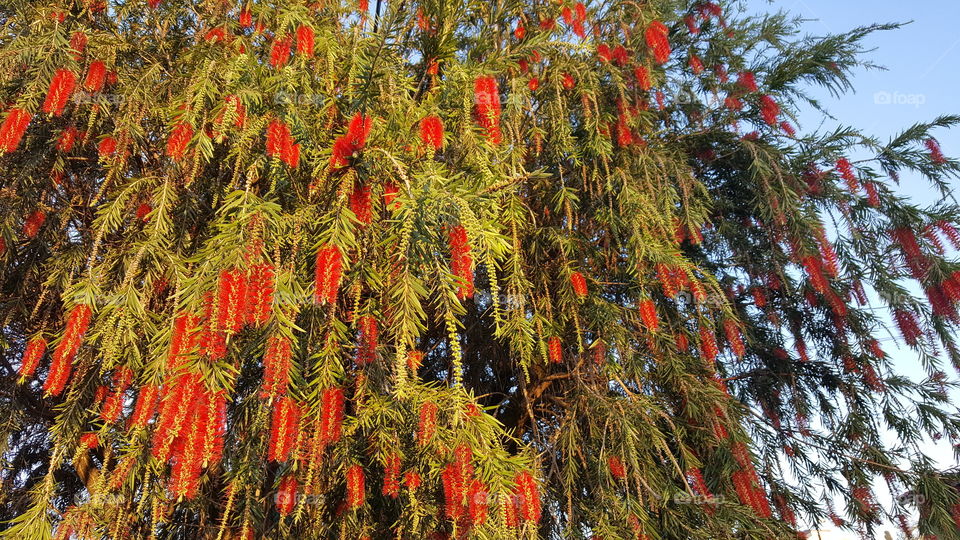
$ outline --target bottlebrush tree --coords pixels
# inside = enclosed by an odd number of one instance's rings
[[[958,367],[960,209],[947,194],[960,165],[939,149],[934,132],[960,122],[955,116],[916,124],[885,144],[850,127],[830,132],[802,131],[793,118],[815,85],[836,93],[850,90],[850,70],[867,65],[860,42],[879,25],[834,36],[799,38],[797,23],[781,15],[753,19],[714,2],[342,2],[6,1],[0,9],[0,231],[3,405],[0,516],[6,537],[321,538],[786,538],[823,519],[868,532],[885,517],[907,519],[916,507],[876,496],[873,485],[886,481],[894,494],[922,494],[921,532],[956,530],[960,496],[923,452],[929,438],[960,438],[960,419],[949,402],[947,369]],[[895,372],[880,343],[892,330],[928,376],[919,384]],[[895,191],[899,173],[926,179],[945,194],[942,202],[923,208]]]

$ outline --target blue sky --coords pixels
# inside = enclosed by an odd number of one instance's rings
[[[884,142],[913,123],[930,120],[942,114],[960,114],[960,36],[955,23],[960,19],[960,3],[955,0],[919,0],[912,2],[897,0],[745,0],[751,11],[785,11],[808,19],[804,25],[805,33],[812,35],[837,34],[858,26],[889,22],[913,22],[898,30],[880,33],[868,38],[867,45],[876,49],[867,54],[870,60],[885,67],[886,71],[862,69],[856,72],[853,81],[856,91],[837,99],[822,91],[813,92],[836,119],[826,119],[814,111],[801,111],[799,118],[802,130],[816,130],[823,121],[823,129],[829,129],[839,124],[855,126]],[[917,357],[908,350],[897,350],[892,342],[886,341],[883,346],[893,357],[896,370],[916,380],[925,376]],[[905,174],[901,180],[901,192],[923,202],[934,202],[941,197],[921,179]],[[952,157],[960,154],[960,130],[936,132],[944,152]],[[931,446],[931,452],[944,468],[955,466],[956,461],[947,443]],[[877,487],[878,495],[883,495],[882,482]]]

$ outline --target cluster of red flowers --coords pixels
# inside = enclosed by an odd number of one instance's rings
[[[761,484],[745,444],[737,441],[733,446],[732,450],[734,458],[740,466],[740,469],[733,473],[731,478],[741,503],[752,508],[757,515],[764,518],[769,518],[772,514],[767,496]]]
[[[696,35],[700,33],[700,29],[695,18],[692,14],[688,15],[684,18],[684,23],[686,24],[689,34]]]
[[[930,155],[930,159],[936,164],[940,164],[941,165],[947,163],[947,160],[943,153],[937,140],[932,138],[928,138],[925,143]]]
[[[653,21],[648,27],[645,32],[645,41],[652,51],[657,63],[662,64],[667,62],[671,53],[670,43],[668,38],[669,30],[661,21]]]
[[[711,364],[714,362],[719,352],[714,332],[710,325],[704,322],[699,325],[700,349],[702,357]]]
[[[335,443],[340,440],[344,413],[344,393],[342,389],[338,387],[332,387],[324,390],[321,397],[321,408],[320,437],[322,446]]]
[[[334,143],[331,154],[330,169],[340,169],[349,165],[356,153],[363,149],[365,145],[372,127],[372,121],[370,117],[365,116],[358,112],[352,118],[349,124],[347,133],[337,138]]]
[[[378,344],[378,324],[376,318],[371,315],[365,315],[359,318],[359,340],[356,358],[356,364],[362,366],[371,364],[376,358],[376,351]]]
[[[98,155],[103,159],[109,158],[115,154],[117,149],[117,140],[111,136],[105,136],[98,144]]]
[[[691,468],[686,471],[686,477],[689,484],[696,495],[707,501],[712,500],[713,496],[708,487],[699,468]]]
[[[82,303],[72,308],[68,315],[66,328],[54,352],[48,375],[43,387],[44,392],[52,396],[57,396],[62,393],[71,373],[73,360],[81,345],[84,336],[88,328],[92,314],[91,307]]]
[[[165,462],[169,459],[173,444],[183,428],[195,396],[204,384],[201,378],[197,373],[185,372],[178,373],[168,366],[168,375],[162,387],[161,407],[152,440],[151,453],[159,462]]]
[[[268,459],[272,461],[285,462],[289,458],[297,439],[301,414],[301,406],[291,397],[283,395],[275,402],[272,415],[271,432],[268,448]]]
[[[482,76],[475,79],[474,86],[474,114],[477,122],[484,130],[488,139],[495,144],[499,144],[502,140],[502,134],[500,126],[501,102],[496,79],[491,76]]]
[[[12,108],[8,113],[2,125],[0,125],[0,154],[8,152],[13,152],[18,146],[31,121],[32,115],[24,110],[17,108]]]
[[[30,213],[25,220],[22,231],[24,237],[31,239],[35,237],[45,222],[47,216],[45,212],[39,209]]]
[[[608,469],[613,477],[620,480],[625,479],[627,475],[625,466],[622,460],[619,456],[611,456],[607,458]]]
[[[111,388],[101,407],[100,418],[106,423],[112,423],[116,421],[122,412],[127,391],[133,379],[133,371],[129,368],[125,366],[118,366],[115,370],[112,379]]]
[[[420,474],[415,471],[409,471],[404,474],[403,483],[409,490],[414,491],[419,488],[422,483],[422,478]]]
[[[271,121],[267,128],[266,135],[266,151],[269,156],[276,157],[292,168],[298,167],[300,156],[300,143],[295,143],[289,127],[282,121],[276,119]]]
[[[25,347],[22,357],[19,372],[19,376],[23,378],[29,378],[33,376],[46,350],[47,342],[41,335],[30,340]]]
[[[268,339],[263,360],[264,368],[263,380],[260,395],[264,398],[275,397],[284,395],[290,382],[290,374],[292,359],[291,340],[283,336],[272,336]]]
[[[857,501],[863,512],[870,514],[877,512],[879,508],[869,487],[863,486],[855,486],[852,490],[853,498]]]
[[[276,495],[275,501],[278,512],[283,516],[287,516],[291,514],[295,508],[297,500],[298,483],[295,474],[292,473],[287,475],[280,481]]]
[[[399,193],[399,186],[393,182],[388,181],[383,186],[383,195],[384,206],[390,209],[400,209],[400,202],[395,200]]]
[[[848,188],[851,193],[856,193],[860,188],[859,181],[848,159],[844,158],[840,158],[836,164],[836,169],[840,174],[842,179],[846,181]]]
[[[514,480],[516,485],[513,495],[505,501],[506,523],[508,527],[519,527],[521,519],[534,523],[539,522],[541,515],[541,505],[538,488],[534,478],[527,470],[517,473]]]
[[[744,71],[739,73],[738,74],[737,81],[736,83],[744,93],[754,93],[760,91],[754,73],[749,71]]]
[[[739,325],[732,319],[726,319],[723,323],[723,328],[727,341],[737,358],[742,358],[745,353],[745,347]]]
[[[893,315],[894,320],[905,342],[911,346],[916,346],[923,335],[918,323],[916,315],[911,311],[904,309],[895,309]]]
[[[180,122],[172,129],[167,142],[167,147],[166,154],[175,160],[179,160],[183,158],[188,144],[192,138],[194,133],[193,126],[185,122]]]
[[[160,387],[156,385],[146,385],[139,389],[133,412],[128,422],[128,429],[144,428],[152,418],[156,412],[160,394]]]
[[[760,97],[761,115],[766,123],[771,126],[777,126],[779,121],[780,107],[776,101],[770,95],[764,95]]]
[[[586,280],[583,274],[578,271],[573,271],[570,276],[570,280],[571,286],[575,294],[579,298],[585,298],[588,293],[588,289]]]
[[[219,463],[222,455],[226,416],[226,392],[210,392],[201,381],[195,394],[190,414],[173,447],[171,478],[171,492],[187,499],[195,498],[198,490],[200,475],[204,467],[212,467]]]
[[[561,363],[563,359],[563,353],[562,342],[560,338],[556,336],[552,336],[547,340],[548,356],[550,363]]]
[[[238,128],[244,128],[246,121],[246,109],[241,99],[236,95],[230,95],[224,97],[225,106],[224,110],[218,115],[214,123],[216,128],[215,133],[221,133],[228,110],[233,120],[233,125]]]
[[[905,227],[890,230],[890,237],[899,244],[905,256],[905,262],[912,275],[915,279],[921,280],[925,278],[930,267],[930,261],[922,251],[915,233],[912,229]]]
[[[689,59],[689,65],[692,71],[696,75],[702,74],[705,68],[702,61],[699,57],[695,55],[691,55]]]
[[[365,501],[365,477],[363,469],[359,464],[354,464],[347,469],[346,478],[347,503],[349,508],[354,509],[362,507]]]
[[[634,76],[640,88],[645,91],[649,91],[652,87],[652,82],[649,71],[646,67],[642,66],[638,66],[634,68]]]
[[[639,305],[639,313],[644,325],[649,332],[656,332],[659,327],[659,322],[655,304],[651,298],[644,298]]]
[[[451,269],[453,273],[459,280],[459,285],[457,295],[459,299],[463,300],[472,297],[474,292],[473,260],[471,254],[471,248],[466,230],[463,226],[459,225],[450,229],[448,236],[451,255]]]
[[[630,59],[628,50],[622,45],[618,45],[611,49],[607,44],[601,44],[597,46],[597,54],[601,61],[608,62],[612,62],[617,65],[622,67],[629,63]]]
[[[297,53],[305,57],[310,58],[314,56],[314,49],[315,35],[314,31],[310,26],[302,25],[298,27],[296,34],[296,49]]]
[[[272,44],[270,54],[270,65],[275,68],[281,68],[286,65],[289,60],[291,54],[292,40],[291,36],[277,36]]]
[[[106,66],[103,61],[96,60],[91,62],[88,68],[87,74],[82,85],[84,90],[92,93],[99,92],[103,87],[106,81],[107,73]]]
[[[419,411],[419,416],[417,434],[417,440],[419,445],[425,445],[431,441],[436,431],[437,414],[439,410],[438,406],[434,402],[428,402],[423,403]]]
[[[60,116],[62,114],[66,104],[72,95],[76,85],[76,75],[73,71],[61,68],[56,71],[51,81],[42,109],[44,113]]]
[[[443,128],[442,120],[437,115],[431,115],[424,118],[420,123],[420,139],[425,146],[438,150],[442,148],[444,143]]]
[[[68,48],[74,51],[74,58],[78,60],[83,53],[88,42],[88,38],[84,32],[80,31],[76,31],[71,36]]]
[[[372,222],[372,207],[371,190],[370,185],[357,185],[350,195],[348,201],[349,208],[354,214],[361,225],[366,226]]]
[[[568,6],[564,6],[561,11],[561,16],[566,24],[571,28],[575,35],[581,38],[585,37],[586,33],[585,27],[586,17],[586,6],[581,2],[577,2],[572,10]],[[546,20],[541,22],[541,27],[547,29],[553,26],[553,22],[550,18],[549,24],[545,24]]]
[[[340,250],[336,245],[325,244],[317,251],[315,269],[315,300],[321,304],[336,304],[342,274],[342,255]]]
[[[384,477],[382,489],[382,495],[395,498],[399,497],[400,483],[400,475],[401,459],[399,454],[393,452],[386,456],[386,461],[384,465]]]

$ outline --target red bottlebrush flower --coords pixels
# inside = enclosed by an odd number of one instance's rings
[[[431,402],[426,402],[420,407],[417,435],[418,444],[424,445],[431,441],[436,431],[436,418],[439,409],[437,405]]]
[[[218,329],[231,333],[237,333],[242,329],[246,321],[247,304],[246,306],[248,281],[247,276],[237,268],[221,271],[218,283]]]
[[[925,141],[925,145],[929,151],[930,158],[934,163],[939,165],[946,164],[947,160],[942,151],[937,140],[932,138],[930,138]]]
[[[648,27],[645,32],[645,39],[647,44],[651,50],[657,63],[663,64],[668,61],[671,51],[668,36],[669,30],[661,21],[654,21]]]
[[[66,16],[66,12],[58,10],[50,13],[50,19],[59,23],[64,23]]]
[[[767,304],[767,300],[762,289],[759,287],[752,287],[750,291],[754,299],[754,303],[756,307],[760,308],[764,308]]]
[[[514,35],[517,40],[523,40],[526,34],[526,30],[524,26],[521,22],[518,22],[516,27],[514,31]]]
[[[99,436],[95,433],[89,432],[82,435],[79,440],[79,445],[84,448],[89,449],[93,449],[99,446]]]
[[[284,123],[278,120],[273,120],[268,126],[266,134],[266,149],[269,156],[276,157],[292,168],[298,167],[300,152],[300,145],[294,142],[294,139],[288,126]]]
[[[689,59],[689,65],[692,71],[696,75],[702,74],[705,68],[700,58],[695,55],[691,55]]]
[[[802,263],[805,269],[813,289],[822,294],[826,295],[829,289],[829,285],[827,280],[823,273],[822,261],[818,258],[814,256],[807,256],[802,259]]]
[[[288,396],[281,396],[275,403],[272,416],[271,429],[271,434],[268,449],[268,460],[285,463],[289,457],[296,441],[300,421],[301,409],[297,402]]]
[[[551,363],[561,363],[563,359],[562,343],[559,337],[554,336],[547,339],[548,352],[548,356]]]
[[[275,272],[272,264],[260,264],[251,267],[248,277],[246,309],[246,323],[257,326],[263,326],[269,319],[272,311],[275,289]]]
[[[98,154],[101,159],[105,159],[114,155],[117,149],[117,140],[111,136],[107,136],[100,141],[98,145]]]
[[[286,65],[289,60],[291,53],[292,40],[290,36],[280,36],[275,39],[271,47],[270,56],[270,65],[275,68],[279,69]]]
[[[419,488],[422,483],[422,478],[420,474],[414,471],[409,471],[404,474],[403,481],[404,484],[409,490],[414,491]]]
[[[51,396],[57,396],[61,394],[69,378],[72,368],[72,362],[80,347],[84,336],[89,327],[92,311],[90,307],[84,304],[79,304],[72,308],[68,316],[65,330],[54,352],[49,372],[42,389]]]
[[[960,234],[955,227],[946,221],[941,220],[933,224],[949,240],[954,249],[960,249]]]
[[[873,182],[866,181],[864,184],[864,188],[867,194],[867,199],[868,205],[874,208],[878,208],[880,205],[880,200],[878,190],[876,184]]]
[[[296,34],[296,48],[297,54],[310,58],[314,56],[314,48],[315,36],[314,31],[310,26],[302,25],[298,27]]]
[[[112,381],[112,391],[104,402],[101,408],[100,417],[104,422],[109,423],[115,422],[121,413],[123,408],[126,392],[132,381],[133,377],[133,373],[127,366],[119,366],[115,371]]]
[[[496,78],[489,76],[481,76],[474,80],[474,113],[477,123],[484,129],[486,137],[494,144],[499,144],[502,140],[502,134],[500,126],[501,103]]]
[[[253,26],[252,18],[252,14],[248,8],[243,8],[239,13],[238,21],[241,27],[245,28],[249,28]]]
[[[659,323],[655,304],[651,298],[644,298],[640,303],[639,308],[639,312],[644,325],[648,331],[653,332],[658,331]]]
[[[488,501],[489,495],[486,485],[479,479],[474,479],[470,484],[467,494],[469,521],[475,526],[481,526],[486,522],[488,515]]]
[[[226,40],[226,32],[225,28],[221,27],[217,27],[209,30],[204,34],[204,40],[210,43],[215,43],[222,42]]]
[[[366,226],[372,222],[372,208],[371,191],[369,185],[361,185],[356,187],[349,197],[348,204],[351,210],[354,214],[361,225]]]
[[[868,344],[868,348],[870,352],[875,358],[880,359],[885,358],[885,353],[881,348],[879,343],[876,339],[872,339]]]
[[[832,244],[827,237],[824,229],[821,227],[816,230],[816,236],[820,250],[821,262],[821,267],[832,277],[837,277],[839,273],[839,264],[837,254]]]
[[[58,138],[58,141],[56,146],[57,150],[64,152],[70,152],[72,149],[77,139],[80,138],[80,134],[76,128],[71,125],[63,130]],[[0,139],[2,139],[2,134],[0,134]]]
[[[24,379],[32,377],[36,370],[46,350],[47,344],[46,340],[42,337],[38,336],[30,340],[25,347],[21,360],[21,364],[18,372],[20,377]]]
[[[535,91],[539,88],[540,82],[539,78],[535,77],[531,77],[531,78],[528,82],[528,87],[531,92]]]
[[[696,468],[692,468],[687,470],[685,475],[687,478],[688,483],[696,494],[700,497],[708,500],[713,498],[713,496],[709,490],[703,477],[700,469]]]
[[[260,394],[262,398],[276,397],[285,394],[290,381],[290,374],[292,359],[292,351],[290,339],[282,336],[271,336],[268,340],[263,360],[264,368],[263,380]]]
[[[759,90],[754,73],[749,71],[739,72],[737,79],[737,84],[745,93],[753,93]]]
[[[570,280],[571,286],[576,296],[581,299],[586,297],[588,293],[588,289],[586,280],[583,274],[577,271],[570,274]]]
[[[19,108],[13,108],[8,113],[2,125],[0,125],[0,154],[16,150],[32,118],[31,114]]]
[[[734,320],[730,319],[726,319],[723,324],[724,333],[731,349],[738,358],[742,358],[745,353],[745,347],[740,328]]]
[[[321,304],[336,304],[338,292],[342,276],[342,255],[337,245],[325,244],[317,251],[315,270],[315,300]]]
[[[541,504],[538,489],[535,480],[529,472],[524,471],[517,474],[515,478],[520,515],[525,521],[529,521],[535,523],[539,522],[541,515]]]
[[[562,76],[561,83],[563,87],[568,90],[572,89],[576,86],[576,82],[574,78],[571,74],[567,73],[563,73]]]
[[[129,420],[128,428],[144,428],[156,412],[158,401],[160,388],[155,385],[147,385],[140,389],[134,406],[134,410]]]
[[[685,333],[680,333],[675,336],[675,340],[676,346],[678,351],[682,352],[686,352],[689,348],[689,339]]]
[[[88,39],[85,33],[76,30],[71,36],[69,47],[74,53],[73,55],[75,59],[79,60],[85,49]]]
[[[73,93],[76,83],[76,75],[73,71],[61,68],[56,71],[51,81],[42,109],[44,113],[60,116],[63,112],[65,106]]]
[[[465,493],[465,484],[467,480],[464,476],[462,469],[453,462],[445,466],[441,474],[445,503],[445,512],[447,517],[455,521],[462,517],[464,510],[463,500]]]
[[[730,96],[724,99],[724,106],[728,109],[738,111],[743,108],[743,103],[740,99]],[[752,139],[747,139],[745,136],[745,140],[750,140]]]
[[[840,158],[835,165],[842,178],[846,181],[848,188],[851,193],[856,193],[860,187],[859,182],[850,162],[845,158]]]
[[[378,343],[378,324],[376,318],[371,315],[365,315],[360,318],[359,323],[359,340],[356,358],[356,363],[361,366],[371,364],[376,358],[376,351]]]
[[[441,119],[435,115],[424,117],[420,124],[420,137],[423,144],[428,147],[432,147],[436,150],[443,148],[443,125]]]
[[[35,237],[45,222],[46,218],[46,213],[41,210],[35,210],[26,217],[23,227],[22,232],[26,238],[31,239]]]
[[[294,511],[297,501],[298,484],[294,474],[289,474],[281,480],[275,499],[277,509],[281,516],[288,516]]]
[[[337,138],[334,143],[331,156],[330,169],[338,169],[348,166],[356,153],[364,147],[372,127],[372,121],[370,117],[364,116],[358,112],[352,118],[346,134]]]
[[[690,34],[695,35],[700,33],[700,29],[697,24],[695,17],[693,15],[689,15],[684,18],[684,21]]]
[[[96,60],[90,63],[90,65],[82,87],[89,92],[93,93],[98,92],[103,88],[106,78],[106,66],[102,61]]]
[[[781,130],[789,136],[793,138],[796,134],[796,131],[793,125],[786,121],[782,121],[779,125]]]
[[[627,474],[626,471],[625,466],[620,457],[616,456],[610,456],[607,460],[608,467],[611,475],[616,479],[621,480],[625,479]]]
[[[776,101],[770,95],[764,95],[760,97],[761,115],[766,123],[771,126],[775,126],[779,123],[780,108]]]
[[[716,337],[711,327],[705,323],[701,323],[699,328],[700,344],[700,350],[701,354],[708,362],[713,363],[719,351],[716,340]]]
[[[601,61],[606,62],[610,61],[612,57],[611,49],[605,44],[601,44],[596,47],[596,51],[598,56]]]
[[[638,66],[634,68],[634,75],[638,85],[641,89],[645,91],[649,91],[652,87],[652,83],[649,70],[643,66]]]
[[[618,115],[618,120],[615,126],[615,130],[617,139],[617,144],[621,147],[627,147],[634,143],[634,135],[627,122],[626,116],[623,112]]]
[[[474,291],[474,268],[470,245],[466,230],[461,224],[450,229],[448,236],[451,255],[451,270],[459,281],[457,296],[462,300],[473,297]]]
[[[324,390],[321,399],[321,418],[320,425],[321,441],[324,446],[338,442],[340,439],[344,413],[344,394],[342,389],[338,387],[333,387]]]
[[[365,501],[365,477],[363,469],[360,465],[354,464],[348,468],[346,475],[347,500],[348,508],[355,509],[362,507]]]
[[[173,444],[183,429],[193,405],[195,396],[202,390],[204,384],[199,375],[192,373],[185,373],[180,375],[168,377],[164,383],[163,390],[162,404],[152,440],[151,454],[160,462],[167,462],[173,449]]]
[[[399,475],[400,473],[401,460],[399,454],[395,453],[388,454],[384,467],[384,477],[382,491],[382,495],[395,498],[399,497],[400,483]]]
[[[898,309],[894,311],[894,319],[903,338],[906,343],[911,346],[917,346],[919,338],[923,335],[919,327],[915,314],[907,310]]]
[[[179,123],[172,129],[168,139],[166,152],[168,156],[175,160],[179,160],[183,158],[188,144],[192,138],[194,133],[193,127],[188,123]]]

